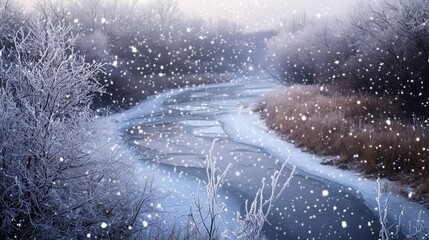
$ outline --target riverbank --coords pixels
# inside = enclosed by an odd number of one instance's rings
[[[412,121],[400,114],[400,103],[397,99],[387,97],[379,98],[369,95],[360,96],[350,93],[341,93],[332,86],[304,86],[296,85],[285,89],[277,90],[264,96],[255,109],[260,112],[268,127],[281,134],[284,139],[300,147],[305,151],[328,157],[322,160],[321,164],[331,164],[344,169],[352,169],[371,178],[380,177],[395,181],[397,185],[385,190],[394,192],[405,196],[428,207],[429,201],[429,136],[428,122],[423,122],[416,119]]]

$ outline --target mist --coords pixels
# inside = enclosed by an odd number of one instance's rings
[[[220,0],[181,0],[179,3],[184,12],[190,15],[217,20],[222,19],[232,21],[244,26],[246,31],[252,31],[272,29],[277,29],[285,19],[295,14],[298,15],[305,12],[309,17],[322,18],[337,16],[347,13],[358,1],[356,0],[347,1],[341,0],[303,0],[299,1],[295,0],[291,1],[277,0],[267,0],[263,1],[259,0],[236,1]]]

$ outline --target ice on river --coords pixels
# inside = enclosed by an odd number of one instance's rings
[[[207,113],[219,111],[217,108],[204,105],[172,105],[168,108],[182,112],[199,113],[204,112],[202,113]]]
[[[290,167],[296,166],[300,171],[304,171],[322,181],[331,181],[356,190],[365,200],[365,204],[377,214],[377,184],[375,180],[368,179],[361,175],[352,171],[347,171],[320,164],[321,158],[308,153],[303,152],[295,146],[280,139],[278,135],[268,129],[257,113],[251,112],[260,96],[277,86],[267,79],[263,79],[246,88],[242,92],[230,93],[223,96],[225,99],[202,104],[193,104],[177,103],[174,96],[187,93],[192,98],[204,98],[212,94],[201,92],[208,89],[243,86],[250,83],[236,82],[186,89],[173,90],[153,97],[133,108],[123,113],[111,116],[112,121],[116,121],[116,129],[119,131],[142,122],[144,118],[172,110],[186,113],[205,114],[217,114],[218,109],[222,109],[223,113],[216,116],[216,120],[191,119],[178,122],[179,125],[187,126],[192,128],[192,134],[197,137],[208,138],[230,136],[234,141],[263,149],[274,157],[281,161],[291,157]],[[192,202],[192,197],[198,188],[198,184],[194,177],[177,177],[185,175],[183,173],[171,174],[177,170],[171,166],[165,166],[161,165],[159,169],[153,173],[158,182],[154,182],[159,188],[172,193],[163,205],[174,204],[180,204],[178,212],[174,214],[166,214],[171,219],[186,214]],[[389,217],[398,219],[402,209],[406,210],[402,219],[402,230],[407,234],[409,221],[415,221],[419,211],[423,210],[422,220],[429,223],[429,214],[424,207],[416,203],[409,202],[406,198],[393,194],[390,199],[389,212]],[[236,202],[231,201],[227,203],[232,212],[236,211],[240,208]],[[383,193],[382,201],[386,199],[387,193]],[[224,194],[221,199],[229,199]],[[341,225],[348,227],[347,222]],[[233,219],[232,214],[228,218]],[[389,185],[388,181],[382,180]],[[168,106],[163,104],[168,102]],[[206,192],[201,190],[200,193]]]
[[[210,127],[203,127],[194,129],[193,132],[194,135],[200,137],[222,138],[228,137],[228,136],[225,132],[221,126],[212,126]]]
[[[169,165],[161,164],[151,164],[145,161],[139,161],[138,156],[131,153],[135,150],[125,143],[124,144],[121,128],[129,125],[129,120],[139,115],[136,110],[129,110],[130,115],[124,114],[117,114],[107,117],[97,119],[97,126],[103,130],[103,135],[106,139],[103,144],[112,145],[112,149],[118,152],[123,156],[135,160],[134,166],[141,177],[140,179],[134,179],[135,183],[144,186],[146,180],[153,179],[153,185],[157,192],[150,204],[155,210],[152,212],[145,212],[140,217],[142,221],[149,222],[159,222],[159,226],[164,227],[163,230],[168,231],[172,226],[179,227],[183,227],[189,224],[189,215],[192,210],[195,214],[195,206],[194,201],[198,199],[204,202],[207,198],[207,191],[205,187],[205,181],[202,181],[194,176],[189,175],[178,168]],[[220,231],[229,230],[236,228],[236,213],[241,209],[237,199],[228,196],[221,190],[217,200],[219,204],[227,206],[218,222],[223,222],[220,226]],[[191,124],[196,126],[219,125],[217,121],[186,121],[185,124]]]
[[[214,120],[188,120],[179,122],[185,125],[196,127],[210,127],[219,126],[220,124],[218,121]],[[223,130],[222,131],[223,133]]]

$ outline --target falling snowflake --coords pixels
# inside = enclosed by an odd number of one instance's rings
[[[329,195],[329,191],[327,190],[323,190],[322,192],[322,196],[327,197]]]

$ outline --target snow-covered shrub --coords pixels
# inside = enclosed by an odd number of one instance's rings
[[[268,221],[268,217],[271,213],[274,204],[280,197],[280,195],[284,193],[295,173],[295,166],[292,170],[288,178],[283,182],[279,184],[279,179],[283,173],[286,166],[289,162],[290,156],[282,165],[280,169],[275,171],[271,177],[270,189],[267,191],[271,191],[268,198],[264,198],[265,188],[266,184],[264,179],[262,179],[262,183],[249,207],[247,199],[245,205],[245,209],[246,213],[242,216],[237,212],[237,220],[240,226],[240,228],[237,233],[240,238],[249,239],[263,239],[262,230],[264,226]]]
[[[113,58],[110,55],[110,50],[109,41],[106,35],[99,31],[95,31],[91,33],[83,34],[79,35],[78,39],[76,42],[76,49],[79,50],[79,54],[85,56],[85,61],[90,62],[95,61],[101,63],[109,62],[109,63],[113,62]]]
[[[191,207],[190,220],[192,225],[188,226],[190,232],[197,232],[197,238],[201,238],[213,240],[218,238],[220,235],[221,226],[220,222],[221,215],[225,212],[225,208],[224,204],[219,204],[218,197],[219,192],[226,180],[226,176],[232,165],[231,163],[227,165],[226,169],[222,172],[218,173],[216,164],[217,160],[213,155],[213,150],[217,139],[214,139],[211,146],[207,160],[206,172],[207,178],[207,183],[205,187],[207,191],[207,199],[201,199],[198,193],[194,200],[194,205],[197,210],[192,210],[192,205]]]
[[[137,192],[120,194],[127,190],[121,178],[125,170],[124,159],[112,149],[101,151],[93,134],[93,115],[90,107],[93,93],[103,91],[94,77],[100,69],[100,64],[87,64],[73,49],[75,39],[68,28],[62,24],[53,24],[48,21],[40,21],[34,20],[28,28],[23,27],[9,39],[13,46],[2,53],[2,62],[0,76],[0,216],[0,238],[39,238],[43,239],[82,238],[91,234],[101,237],[132,234],[128,227],[136,223],[136,214],[141,210],[143,203],[138,205],[146,198]]]
[[[207,183],[205,187],[207,191],[206,199],[202,198],[198,192],[194,199],[194,203],[188,216],[190,220],[188,226],[185,227],[186,234],[183,236],[178,235],[183,239],[263,239],[263,235],[262,230],[265,224],[268,223],[268,217],[272,212],[273,205],[285,191],[289,184],[295,173],[295,166],[291,171],[290,175],[284,180],[279,180],[284,173],[286,167],[289,162],[289,158],[282,164],[279,170],[274,171],[270,177],[271,183],[266,185],[265,178],[261,179],[261,186],[257,191],[250,204],[248,200],[245,201],[245,212],[242,216],[239,211],[236,213],[235,224],[227,224],[222,217],[227,211],[227,207],[224,202],[220,203],[219,194],[221,190],[227,182],[227,177],[233,164],[229,163],[220,173],[217,164],[217,158],[213,155],[214,146],[218,139],[214,139],[208,154],[206,169]]]
[[[384,240],[393,240],[404,239],[409,240],[428,239],[429,234],[429,230],[425,224],[425,222],[422,218],[423,210],[420,210],[418,214],[415,217],[415,221],[403,222],[403,217],[405,210],[405,208],[402,209],[399,216],[395,216],[395,220],[392,222],[389,218],[390,210],[389,205],[391,194],[392,193],[388,193],[386,197],[383,197],[382,189],[379,177],[377,180],[377,195],[376,199],[377,205],[376,209],[378,210],[378,218],[381,225],[381,229],[379,233],[379,239]],[[405,236],[402,236],[403,232],[400,231],[405,227],[407,227],[407,230],[405,230]]]

